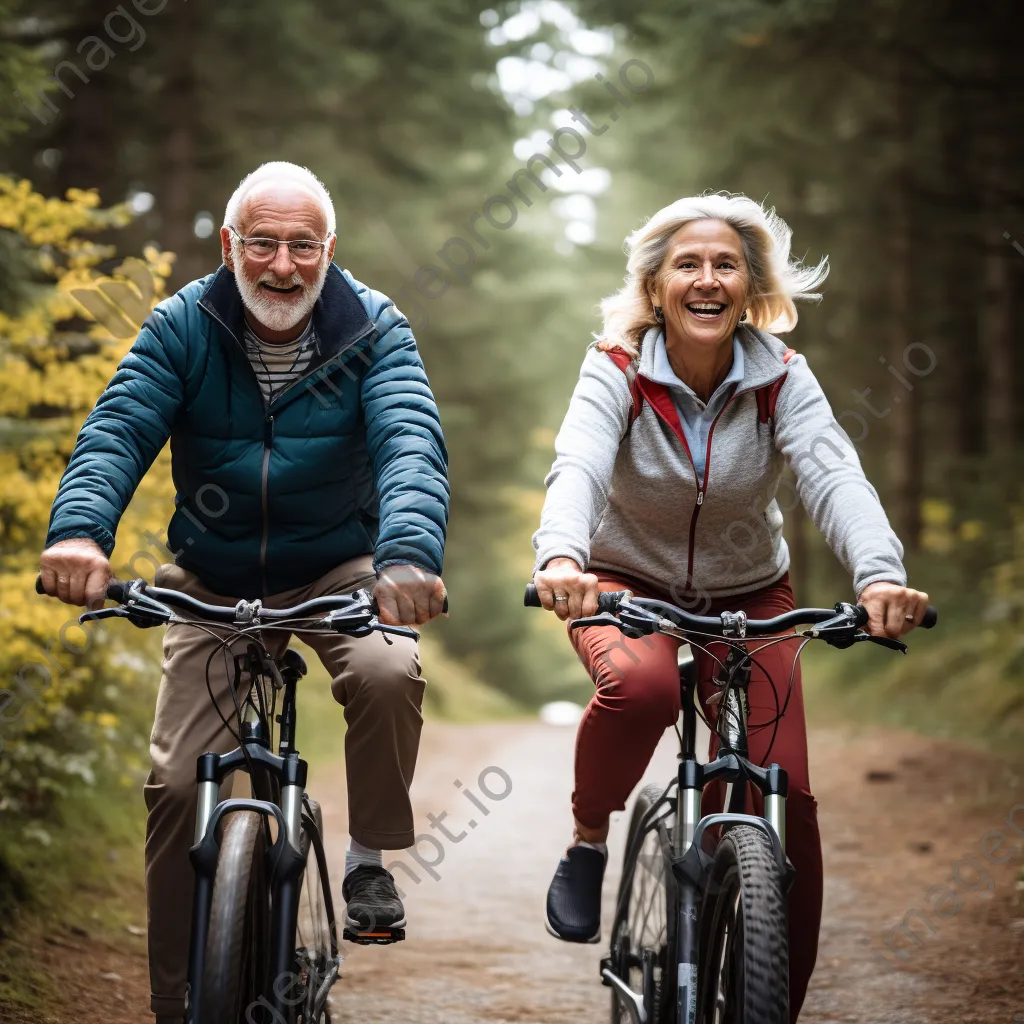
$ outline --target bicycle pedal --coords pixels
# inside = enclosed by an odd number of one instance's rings
[[[344,940],[363,945],[379,944],[384,945],[405,940],[405,928],[385,928],[368,931],[362,931],[346,926],[343,933]]]

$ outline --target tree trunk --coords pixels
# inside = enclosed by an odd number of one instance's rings
[[[163,157],[158,166],[162,172],[157,192],[157,205],[161,218],[160,241],[163,247],[177,255],[172,283],[176,288],[208,271],[203,265],[194,230],[195,217],[199,209],[207,205],[199,200],[196,112],[200,105],[192,53],[194,33],[198,31],[199,8],[192,5],[176,12],[173,26],[168,33],[167,46],[174,59],[166,61],[167,75],[164,106],[165,126]]]
[[[912,292],[911,185],[912,124],[910,86],[903,58],[897,55],[895,61],[894,118],[898,157],[892,187],[893,206],[890,240],[891,324],[887,370],[891,376],[891,426],[890,473],[893,514],[897,531],[908,551],[916,551],[920,546],[923,467],[920,416],[920,378],[908,369],[915,364],[913,345],[915,338],[912,321]]]

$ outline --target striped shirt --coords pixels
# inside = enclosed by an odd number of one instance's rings
[[[299,338],[283,343],[273,343],[262,340],[245,323],[244,334],[245,349],[265,399],[268,404],[304,374],[312,362],[316,349],[316,337],[312,319]]]

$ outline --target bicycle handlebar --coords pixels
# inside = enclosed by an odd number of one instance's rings
[[[208,604],[179,591],[150,585],[141,579],[129,582],[112,579],[107,584],[106,597],[122,607],[87,611],[80,620],[113,617],[126,617],[138,626],[158,625],[169,621],[169,606],[183,610],[210,621],[239,625],[319,617],[320,613],[327,613],[322,620],[333,631],[373,630],[418,638],[418,633],[406,627],[392,626],[373,621],[378,611],[375,601],[365,589],[346,594],[324,595],[287,608],[268,608],[259,601],[240,601],[233,605],[216,605]],[[45,594],[40,575],[36,578],[35,588],[38,594]],[[447,611],[447,598],[443,606]]]
[[[680,628],[700,632],[721,634],[728,625],[725,616],[702,616],[693,614],[669,603],[653,599],[635,598],[630,590],[603,593],[598,594],[598,614],[613,616],[626,604],[672,622]],[[867,613],[863,606],[838,604],[832,609],[796,609],[770,619],[761,620],[747,619],[746,624],[746,635],[754,636],[776,633],[806,623],[821,624],[835,618],[838,614],[845,614],[845,608],[854,609],[851,625],[861,626],[867,623]],[[536,585],[528,584],[525,591],[524,602],[525,607],[542,607]],[[937,623],[937,610],[929,605],[919,627],[929,629]]]
[[[210,605],[177,591],[144,584],[142,592],[154,599],[195,613],[216,621],[234,622],[238,604],[232,606]],[[260,605],[260,618],[274,620],[303,617],[315,612],[344,610],[351,604],[362,604],[363,600],[353,595],[363,591],[357,591],[351,594],[321,596],[289,608],[275,609]],[[129,600],[133,587],[141,581],[127,582],[111,578],[107,583],[106,598],[122,604]],[[35,581],[36,592],[41,595],[46,594],[40,574]],[[448,599],[446,595],[442,611],[448,612]],[[370,605],[375,614],[377,609],[375,600],[371,599]],[[249,605],[255,602],[244,602]]]

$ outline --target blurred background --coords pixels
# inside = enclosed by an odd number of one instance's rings
[[[535,0],[497,5],[471,0],[383,0],[369,7],[314,1],[202,0],[0,0],[0,671],[8,691],[0,700],[0,907],[46,896],[40,878],[59,869],[72,879],[91,859],[66,856],[99,830],[104,849],[139,840],[148,731],[158,676],[159,637],[124,628],[84,634],[65,608],[31,591],[51,500],[80,424],[154,301],[218,267],[222,209],[240,178],[266,159],[308,165],[330,188],[338,213],[337,263],[396,300],[413,324],[441,412],[451,458],[452,512],[445,570],[453,616],[426,632],[430,712],[451,717],[526,715],[556,699],[585,703],[592,689],[553,618],[521,609],[553,440],[597,320],[596,303],[622,282],[622,238],[666,202],[706,190],[741,191],[775,208],[793,229],[793,251],[813,263],[827,253],[832,269],[820,306],[805,308],[789,343],[809,358],[905,545],[911,581],[941,609],[941,627],[900,661],[875,650],[810,663],[816,699],[855,714],[1012,748],[1024,733],[1024,497],[1020,483],[1024,429],[1024,87],[1016,4],[943,0],[674,0]],[[172,496],[165,451],[137,495],[122,526],[113,563],[121,575],[151,576],[160,560]],[[850,582],[799,507],[786,521],[798,601],[813,605],[850,599]]]

